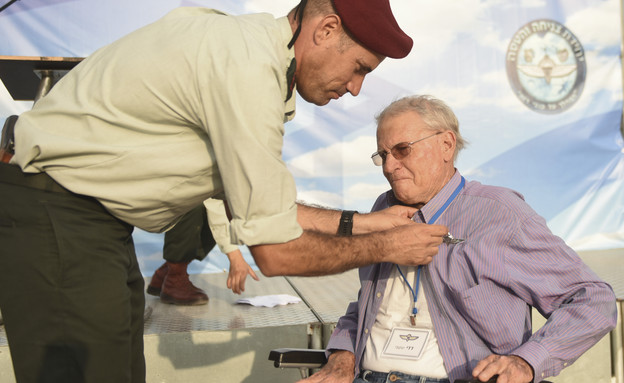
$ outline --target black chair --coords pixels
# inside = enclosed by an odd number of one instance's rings
[[[281,348],[279,349],[270,350],[269,359],[274,362],[274,367],[279,368],[299,368],[302,378],[305,378],[309,376],[311,370],[321,368],[327,361],[325,350],[315,349],[282,348]]]
[[[4,124],[0,138],[0,160],[4,162],[5,157],[7,157],[7,161],[14,153],[14,125],[18,118],[15,114],[6,119]]]

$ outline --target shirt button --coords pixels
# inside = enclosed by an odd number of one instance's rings
[[[379,298],[381,297],[381,293],[379,292],[378,291],[376,295],[378,299]]]
[[[389,380],[393,382],[397,381],[399,379],[396,375],[392,374],[389,376]]]
[[[368,329],[364,329],[364,333],[366,333],[366,334],[370,331]]]

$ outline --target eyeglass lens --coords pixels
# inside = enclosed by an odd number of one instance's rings
[[[395,159],[401,160],[410,154],[411,150],[411,146],[416,143],[439,134],[443,132],[438,132],[428,136],[415,141],[409,142],[402,142],[397,144],[389,150],[390,152]],[[386,151],[378,151],[371,156],[373,163],[377,166],[382,166],[386,159],[388,152]]]
[[[400,160],[404,158],[410,154],[411,150],[411,145],[405,141],[394,146],[390,151],[392,155],[395,159]],[[381,151],[374,154],[372,158],[376,165],[381,165],[385,160],[388,154],[389,153],[385,151]]]

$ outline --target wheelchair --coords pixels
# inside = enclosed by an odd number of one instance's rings
[[[302,378],[307,378],[312,370],[321,368],[327,361],[325,350],[311,349],[287,348],[278,348],[270,351],[268,360],[272,360],[275,368],[299,368]],[[463,379],[457,380],[453,383],[496,383],[497,376],[493,376],[488,382],[481,382],[475,379],[467,380]],[[552,383],[548,381],[542,381],[539,383]]]

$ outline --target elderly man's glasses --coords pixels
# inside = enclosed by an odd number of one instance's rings
[[[397,144],[389,150],[390,152],[383,150],[373,153],[371,157],[373,162],[377,166],[382,166],[385,161],[388,154],[391,153],[394,158],[400,161],[411,153],[411,146],[416,143],[437,135],[444,132],[438,132],[433,134],[417,140],[409,142],[402,142]]]

